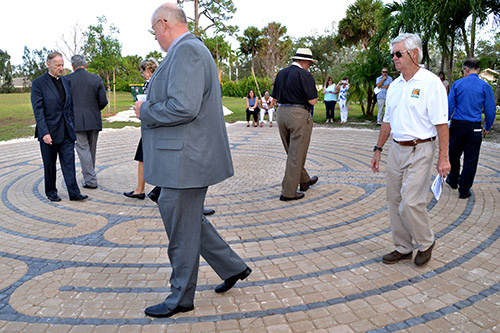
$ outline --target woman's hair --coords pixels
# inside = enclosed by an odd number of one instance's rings
[[[147,58],[140,63],[140,70],[143,71],[149,69],[151,73],[155,73],[154,72],[157,68],[159,66],[157,60],[153,58]]]
[[[251,89],[248,91],[247,98],[251,98],[250,93],[251,92],[252,92],[254,97],[256,97],[255,93],[253,89]]]
[[[325,88],[326,88],[330,85],[329,81],[332,80],[332,85],[333,83],[333,78],[332,77],[328,77],[326,81]]]

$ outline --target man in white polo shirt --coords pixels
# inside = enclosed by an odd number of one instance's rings
[[[418,65],[422,58],[422,43],[420,37],[414,34],[402,34],[392,41],[392,58],[396,68],[402,73],[388,88],[386,103],[386,110],[371,164],[371,169],[378,173],[382,149],[390,134],[393,140],[387,163],[386,174],[386,194],[395,251],[383,256],[382,261],[386,264],[393,264],[405,259],[411,259],[414,248],[418,249],[414,262],[418,266],[424,265],[430,260],[435,241],[426,208],[431,178],[431,169],[435,152],[435,140],[437,135],[439,142],[439,150],[437,168],[439,174],[446,176],[451,168],[448,158],[448,147],[449,135],[447,122],[448,118],[448,105],[446,91],[439,77]]]

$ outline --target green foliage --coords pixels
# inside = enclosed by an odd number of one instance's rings
[[[10,61],[10,55],[2,50],[0,50],[0,93],[10,93],[14,91],[12,71],[12,67]]]
[[[383,5],[381,0],[357,0],[354,4],[348,6],[346,13],[346,17],[339,22],[338,35],[338,41],[344,45],[349,46],[361,44],[364,50],[367,50],[371,39],[375,36],[378,26],[377,22],[378,14]]]
[[[135,55],[136,56],[127,56],[123,58],[119,65],[116,69],[116,90],[121,91],[130,91],[129,84],[142,84],[144,81],[144,79],[140,73],[139,68],[142,60],[139,56]]]
[[[152,58],[156,59],[159,63],[164,59],[164,54],[160,52],[155,50],[148,53],[145,58]]]
[[[257,27],[251,26],[244,30],[243,37],[237,38],[240,43],[240,50],[242,54],[251,57],[252,67],[254,63],[254,58],[258,51],[260,47],[261,32]]]
[[[204,38],[203,41],[205,45],[211,53],[214,60],[217,64],[224,59],[229,58],[231,51],[231,47],[229,43],[224,40],[223,36],[219,35],[211,38]]]
[[[21,75],[28,78],[31,82],[35,79],[43,74],[47,71],[46,62],[48,56],[53,50],[47,50],[45,47],[41,50],[34,49],[31,53],[27,46],[24,47],[23,63],[24,64],[20,65],[19,71]]]
[[[232,97],[245,97],[250,89],[253,89],[258,96],[258,90],[254,80],[252,77],[248,77],[239,80],[239,82],[228,81],[222,82],[222,92],[223,96]],[[273,82],[270,78],[256,78],[262,95],[267,90],[272,93]]]
[[[257,43],[259,48],[256,60],[256,75],[273,78],[286,63],[293,44],[289,36],[286,35],[287,31],[287,28],[276,22],[270,22],[261,32],[262,36]]]
[[[200,36],[205,35],[208,29],[214,27],[217,33],[221,32],[230,34],[231,35],[238,31],[236,26],[227,25],[224,23],[231,19],[233,14],[237,11],[232,0],[219,0],[215,1],[211,0],[196,0],[195,5],[194,20],[188,22],[189,30],[193,32],[195,35]],[[208,20],[209,24],[203,28],[199,26],[200,20],[202,16]],[[178,0],[177,4],[182,5],[189,0]],[[189,17],[192,15],[186,15]]]
[[[88,68],[98,73],[103,79],[109,90],[111,79],[112,81],[113,70],[121,65],[122,58],[121,55],[121,45],[116,36],[120,32],[112,23],[109,28],[109,32],[106,32],[105,25],[107,22],[105,15],[98,18],[98,25],[89,25],[88,31],[84,32],[86,39],[84,47],[84,50],[88,60]]]

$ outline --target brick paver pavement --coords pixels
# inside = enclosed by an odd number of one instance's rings
[[[253,270],[250,277],[225,294],[216,294],[212,288],[221,281],[205,262],[201,263],[194,311],[163,319],[154,319],[144,316],[144,307],[160,302],[168,295],[170,267],[166,253],[168,242],[155,203],[126,198],[121,193],[135,188],[137,166],[133,157],[140,133],[139,129],[107,130],[100,135],[97,158],[99,189],[82,191],[91,198],[83,202],[70,202],[59,172],[58,185],[63,201],[54,203],[46,199],[43,188],[43,172],[38,143],[32,140],[0,144],[0,332],[164,332],[211,332],[300,332],[329,331],[333,332],[386,331],[500,331],[500,146],[483,144],[473,196],[466,200],[458,200],[458,193],[446,186],[438,203],[428,194],[428,208],[438,242],[428,266],[417,268],[410,260],[393,266],[380,263],[381,255],[393,250],[385,200],[385,164],[389,147],[383,153],[382,172],[376,175],[370,171],[372,148],[378,136],[378,131],[315,127],[306,166],[310,173],[319,176],[319,183],[308,190],[304,199],[294,202],[279,202],[280,186],[286,157],[279,138],[277,127],[247,128],[243,122],[228,126],[235,171],[235,176],[209,189],[205,205],[218,211],[210,219]]]

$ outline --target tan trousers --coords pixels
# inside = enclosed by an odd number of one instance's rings
[[[394,245],[397,251],[404,254],[411,252],[417,246],[420,251],[425,251],[433,244],[434,238],[426,208],[428,195],[431,182],[431,170],[435,149],[435,142],[428,142],[419,144],[414,148],[410,146],[402,146],[393,142],[390,151],[387,166],[386,181],[387,185],[386,189],[387,201]]]
[[[311,115],[306,109],[293,107],[278,107],[277,118],[281,139],[287,155],[287,159],[285,173],[282,183],[282,196],[291,198],[295,196],[299,184],[310,181],[310,177],[304,167],[306,159],[312,131],[313,123]]]

